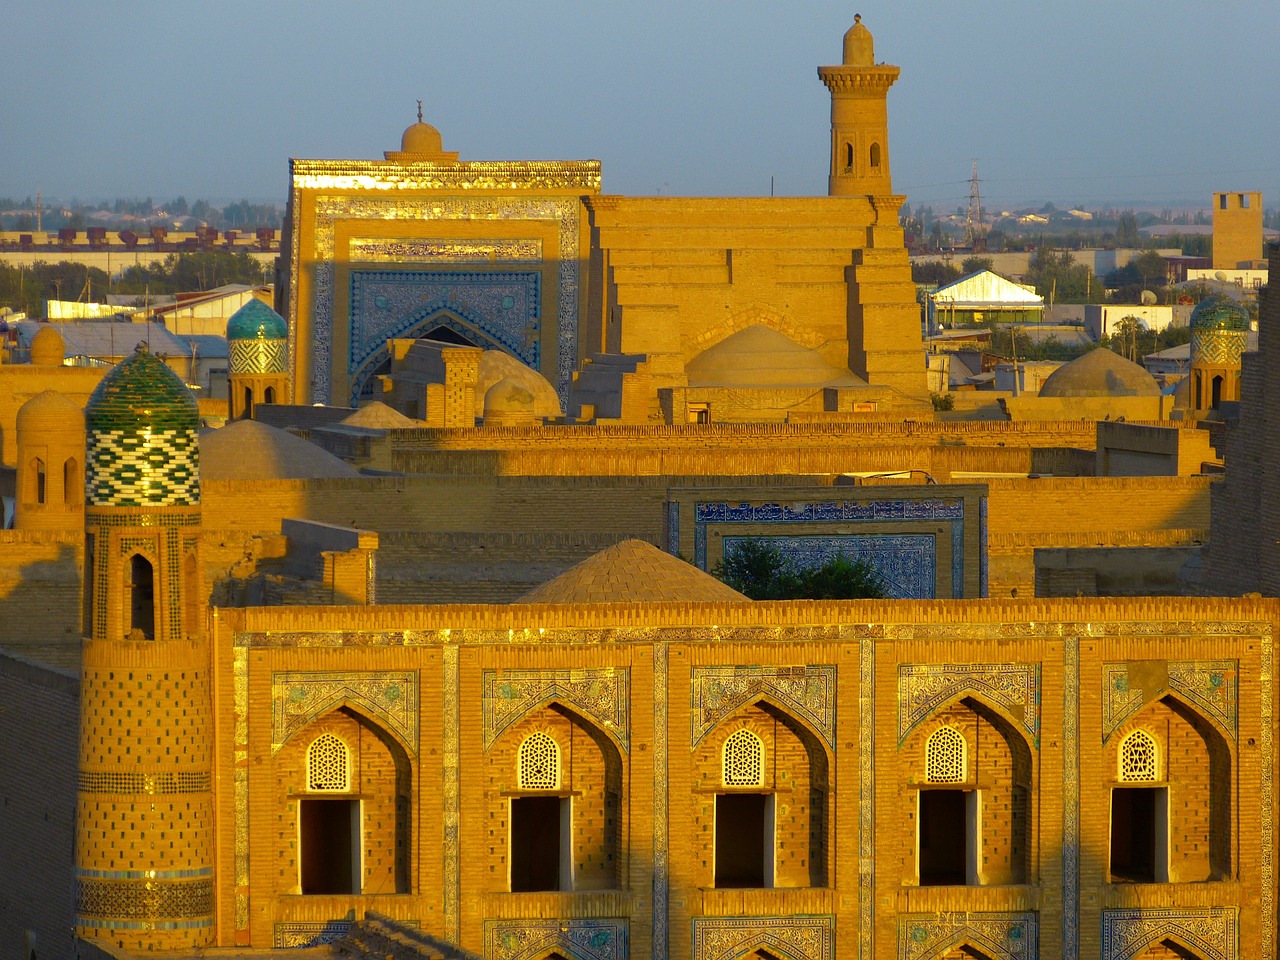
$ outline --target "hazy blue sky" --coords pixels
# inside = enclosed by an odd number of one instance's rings
[[[1212,190],[1262,189],[1267,206],[1280,204],[1279,4],[1274,0],[1078,0],[1068,3],[1039,0],[903,0],[849,3],[842,0],[491,0],[115,2],[96,0],[8,0],[0,17],[0,59],[6,66],[0,105],[0,195],[92,199],[128,196],[285,200],[288,158],[373,158],[395,148],[421,96],[429,119],[464,159],[601,159],[606,192],[737,195],[782,194],[825,193],[830,100],[814,69],[840,60],[842,35],[858,11],[875,35],[877,59],[902,66],[902,76],[889,95],[895,191],[943,210],[966,203],[971,162],[978,159],[987,205],[1007,207],[1031,197],[1087,206],[1134,202],[1207,204]]]

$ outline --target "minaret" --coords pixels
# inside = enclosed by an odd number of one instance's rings
[[[1241,358],[1246,347],[1250,320],[1247,310],[1228,296],[1216,294],[1199,303],[1192,312],[1189,322],[1191,332],[1190,355],[1190,382],[1187,398],[1189,419],[1199,420],[1218,410],[1222,401],[1236,401],[1240,400]]]
[[[861,22],[861,15],[855,15],[855,23],[845,35],[843,65],[818,67],[818,74],[830,91],[832,99],[829,196],[886,196],[892,194],[888,140],[887,93],[900,74],[900,67],[876,64],[874,58],[874,41],[870,32]]]
[[[229,318],[226,334],[229,354],[228,376],[229,388],[229,420],[252,418],[254,409],[259,403],[276,404],[288,403],[287,330],[286,320],[261,301],[254,297]]]
[[[86,637],[82,657],[79,779],[76,847],[76,935],[99,938],[130,950],[184,950],[211,945],[214,937],[214,831],[210,657],[204,636],[198,462],[198,413],[196,401],[177,375],[142,346],[104,377],[86,405],[85,574]]]

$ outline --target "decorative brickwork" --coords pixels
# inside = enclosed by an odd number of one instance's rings
[[[628,960],[628,928],[626,919],[527,920],[486,920],[484,924],[484,960],[535,960],[554,950],[578,960]]]
[[[273,753],[278,751],[292,735],[316,718],[346,703],[365,711],[402,739],[410,752],[416,754],[418,747],[417,672],[326,672],[285,672],[272,674]]]
[[[1015,913],[966,912],[962,913],[902,915],[898,920],[898,960],[934,960],[961,946],[972,946],[995,960],[1039,960],[1038,916],[1035,912]]]
[[[1138,957],[1152,945],[1168,938],[1195,951],[1204,960],[1236,960],[1238,953],[1237,910],[1234,906],[1221,908],[1104,910],[1102,914],[1102,960],[1131,960]]]
[[[809,722],[830,748],[834,749],[836,689],[836,666],[800,665],[796,666],[699,666],[693,668],[691,679],[691,745],[696,747],[711,729],[746,704],[761,697],[771,700]]]
[[[833,917],[761,916],[757,917],[693,918],[693,960],[735,960],[754,949],[762,948],[784,960],[835,960],[835,922]]]
[[[485,671],[482,680],[485,750],[489,749],[505,730],[531,710],[553,700],[579,712],[615,736],[624,752],[630,749],[629,671],[625,669],[597,669]]]
[[[229,341],[229,370],[232,375],[280,373],[287,371],[287,341],[258,338],[260,339]]]
[[[349,932],[354,922],[350,920],[332,920],[325,922],[305,922],[275,923],[273,930],[273,947],[277,949],[288,948],[307,948],[324,946],[342,938]]]
[[[1040,668],[1038,664],[904,664],[899,667],[898,732],[900,745],[919,723],[947,702],[968,693],[973,693],[1006,710],[1012,719],[1024,729],[1035,746],[1039,745],[1040,688]]]

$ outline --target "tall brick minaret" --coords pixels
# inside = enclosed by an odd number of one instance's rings
[[[818,67],[818,74],[832,94],[829,196],[887,196],[892,194],[888,139],[887,93],[900,74],[900,67],[874,63],[874,38],[857,15],[853,26],[844,36],[843,65]]]
[[[82,657],[79,779],[76,846],[76,934],[106,940],[130,950],[187,949],[211,945],[214,935],[214,830],[210,658],[204,634],[200,543],[201,521],[198,467],[198,412],[195,398],[167,364],[141,347],[104,378],[86,405],[85,550],[86,637]]]

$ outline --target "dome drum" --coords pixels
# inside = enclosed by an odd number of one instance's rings
[[[256,339],[228,340],[229,371],[231,375],[273,374],[287,372],[287,341],[283,339],[268,339],[260,337]]]

